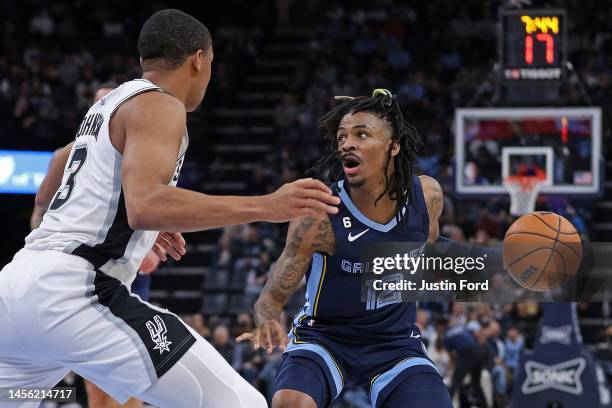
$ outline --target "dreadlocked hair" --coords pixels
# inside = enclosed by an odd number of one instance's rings
[[[388,148],[384,169],[385,189],[376,200],[375,205],[386,193],[395,203],[395,216],[398,221],[402,220],[404,207],[413,202],[414,195],[412,178],[415,172],[416,154],[422,144],[421,139],[416,128],[405,120],[398,99],[387,90],[376,89],[371,97],[362,96],[358,97],[335,97],[344,100],[320,118],[319,127],[323,130],[325,139],[329,142],[329,152],[307,171],[308,175],[316,177],[328,177],[331,182],[336,182],[343,176],[343,169],[340,155],[338,151],[337,132],[340,122],[345,115],[350,113],[365,112],[376,114],[390,125],[392,129],[392,141],[398,143],[400,147],[399,153],[393,158],[395,171],[389,176],[386,170],[391,159],[392,143]]]

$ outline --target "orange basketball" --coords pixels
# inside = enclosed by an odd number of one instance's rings
[[[522,216],[511,225],[504,238],[503,251],[504,266],[515,281],[525,288],[537,291],[546,291],[560,287],[576,274],[581,260],[582,248],[580,237],[574,226],[566,218],[551,212],[534,212]]]

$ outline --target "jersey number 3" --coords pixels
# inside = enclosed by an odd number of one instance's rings
[[[50,205],[49,210],[56,210],[62,206],[71,196],[75,183],[75,178],[77,174],[82,167],[87,157],[87,146],[82,146],[75,149],[70,159],[69,164],[66,170],[69,174],[64,185],[60,187],[55,195],[53,200]]]

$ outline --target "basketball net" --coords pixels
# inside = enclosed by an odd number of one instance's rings
[[[511,202],[510,211],[511,215],[516,216],[520,216],[534,211],[537,197],[541,187],[545,182],[545,177],[540,175],[519,175],[515,176],[509,176],[504,179],[503,184],[509,193]]]

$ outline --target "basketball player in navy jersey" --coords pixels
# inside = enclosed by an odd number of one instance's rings
[[[162,10],[151,16],[143,25],[137,42],[144,77],[123,83],[90,107],[77,132],[64,172],[61,185],[54,196],[40,226],[28,235],[25,246],[0,273],[0,388],[52,387],[71,371],[93,382],[121,404],[134,397],[160,408],[193,407],[262,408],[267,405],[262,395],[236,373],[215,349],[174,314],[140,299],[130,293],[129,287],[140,265],[162,231],[187,232],[256,221],[284,222],[297,217],[337,212],[339,201],[321,181],[306,179],[285,185],[272,194],[257,197],[211,196],[176,187],[189,142],[185,113],[194,111],[201,103],[211,76],[213,53],[211,36],[206,27],[196,19],[178,10]],[[0,402],[0,406],[38,407],[38,402]]]
[[[277,345],[285,351],[274,387],[273,408],[317,408],[329,406],[347,384],[365,387],[375,408],[388,407],[446,408],[452,406],[448,392],[436,368],[427,355],[416,323],[416,304],[412,303],[361,302],[361,279],[357,265],[361,262],[361,247],[374,242],[410,242],[422,247],[438,239],[438,219],[442,210],[442,191],[437,181],[431,177],[414,175],[415,157],[420,140],[415,128],[405,122],[398,101],[386,90],[376,90],[373,96],[352,98],[338,105],[321,119],[321,126],[331,143],[331,153],[315,166],[314,171],[329,171],[331,180],[338,180],[330,187],[342,200],[338,214],[316,217],[305,217],[291,222],[285,247],[255,305],[256,332],[242,335],[237,340],[248,340],[270,351]],[[304,276],[307,280],[306,303],[295,319],[288,337],[280,324],[281,310]]]

